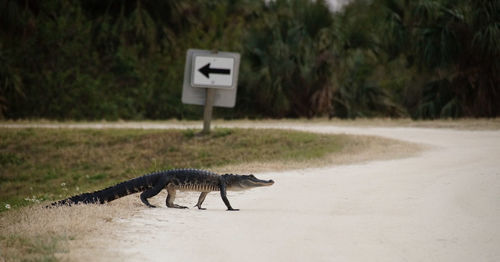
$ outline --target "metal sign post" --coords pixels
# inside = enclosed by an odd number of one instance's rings
[[[221,52],[205,50],[189,49],[187,52],[185,68],[182,98],[182,102],[186,104],[204,105],[204,121],[202,133],[206,134],[210,132],[210,124],[213,110],[213,106],[226,107],[235,107],[240,58],[240,53]]]

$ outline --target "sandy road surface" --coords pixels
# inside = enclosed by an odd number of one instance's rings
[[[291,124],[279,127],[329,133],[370,134],[430,145],[431,149],[411,158],[343,166],[256,174],[263,178],[272,178],[277,182],[274,186],[241,193],[230,193],[229,198],[234,207],[241,208],[241,212],[226,212],[224,205],[216,193],[209,194],[205,203],[206,210],[145,209],[131,218],[119,221],[119,231],[112,233],[107,241],[109,249],[97,259],[113,261],[118,258],[130,261],[500,261],[500,131],[459,131],[443,129],[395,128],[362,128],[334,127],[325,125],[309,126]],[[178,204],[194,204],[198,196],[194,194],[179,194]]]
[[[144,209],[130,218],[116,222],[118,230],[108,235],[105,242],[109,248],[101,253],[86,254],[100,261],[363,261],[500,261],[500,131],[460,131],[445,129],[339,127],[324,125],[307,125],[290,123],[278,127],[326,133],[342,133],[375,135],[430,145],[430,149],[411,158],[323,168],[255,174],[260,178],[273,178],[276,182],[274,186],[241,193],[229,193],[229,198],[234,208],[241,208],[241,212],[226,212],[224,205],[216,193],[209,194],[204,205],[209,210]],[[178,194],[178,204],[193,205],[197,199],[196,194]],[[277,126],[262,123],[261,128]],[[164,202],[159,197],[156,203]],[[256,127],[255,123],[247,127]]]

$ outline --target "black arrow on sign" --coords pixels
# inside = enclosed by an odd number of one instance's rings
[[[230,69],[211,68],[210,67],[210,63],[207,64],[198,70],[201,73],[207,78],[209,78],[209,74],[218,74],[229,75],[231,71]]]

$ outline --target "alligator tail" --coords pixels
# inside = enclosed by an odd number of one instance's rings
[[[51,205],[46,207],[54,206],[80,204],[103,204],[111,201],[134,193],[141,192],[153,186],[160,175],[157,173],[153,173],[129,180],[128,180],[107,188],[89,193],[85,193],[78,195],[73,196],[56,202],[51,203]]]

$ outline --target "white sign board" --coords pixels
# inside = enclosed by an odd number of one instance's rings
[[[204,87],[211,88],[209,87],[224,88],[233,88],[234,62],[234,58],[221,57],[209,56],[194,56],[193,68],[192,77],[192,86],[199,87]]]
[[[205,105],[206,95],[206,88],[213,88],[215,91],[214,106],[223,107],[234,107],[236,102],[237,85],[240,60],[240,54],[228,52],[215,52],[207,50],[189,49],[187,52],[186,59],[182,97],[182,102],[186,104]]]

